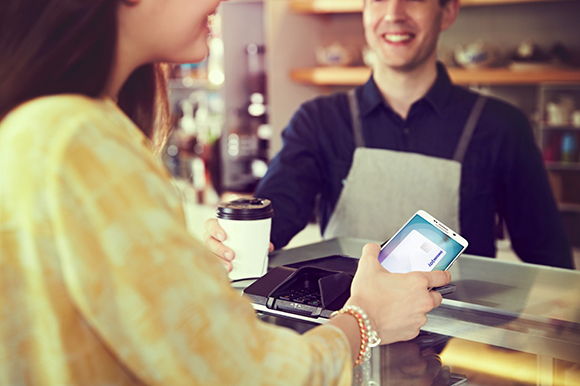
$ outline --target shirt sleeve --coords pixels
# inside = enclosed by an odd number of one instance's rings
[[[346,385],[352,382],[352,368],[347,337],[338,329],[330,325],[318,327],[303,335],[258,320],[249,302],[230,287],[224,268],[186,229],[180,199],[169,181],[169,176],[155,158],[137,146],[112,136],[103,135],[97,124],[86,123],[79,132],[51,153],[46,177],[54,236],[57,242],[63,279],[71,300],[90,328],[111,353],[143,383],[154,385]]]
[[[567,237],[560,214],[554,199],[540,152],[534,140],[532,130],[528,121],[524,115],[518,112],[511,115],[509,119],[513,129],[511,134],[505,142],[505,147],[501,152],[506,158],[505,168],[501,172],[503,176],[501,184],[504,188],[501,194],[505,196],[499,201],[506,203],[498,210],[503,214],[514,251],[525,262],[564,268],[573,268],[571,249]]]
[[[271,200],[274,211],[274,217],[272,223],[271,241],[277,249],[282,248],[299,232],[306,226],[314,211],[317,195],[322,191],[324,163],[316,134],[317,128],[303,104],[296,113],[282,134],[283,147],[271,162],[265,176],[260,182],[254,194],[258,197]]]

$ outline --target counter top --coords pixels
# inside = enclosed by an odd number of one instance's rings
[[[435,333],[563,360],[580,363],[580,271],[568,270],[516,262],[509,262],[463,254],[450,270],[456,290],[453,294],[446,295],[441,306],[428,314],[428,322],[422,330]],[[366,240],[339,238],[292,249],[272,252],[270,256],[270,266],[272,267],[334,254],[359,257]]]

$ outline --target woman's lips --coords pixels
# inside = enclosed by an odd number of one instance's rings
[[[206,18],[206,22],[204,24],[205,29],[207,29],[208,33],[211,33],[212,31],[211,24],[212,26],[212,19],[214,15],[215,14],[211,14]]]

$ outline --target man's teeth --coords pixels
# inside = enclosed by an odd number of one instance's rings
[[[385,39],[388,41],[395,42],[400,42],[405,41],[411,39],[411,35],[409,34],[398,34],[394,35],[385,35]]]

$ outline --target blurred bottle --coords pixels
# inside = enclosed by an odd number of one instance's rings
[[[578,142],[575,133],[565,133],[562,138],[561,151],[562,162],[568,163],[569,162],[576,162],[578,159]]]
[[[163,160],[170,173],[174,177],[180,176],[180,170],[181,164],[179,158],[179,149],[176,143],[169,138],[166,148],[165,152],[163,155]]]
[[[207,93],[205,90],[196,90],[189,95],[189,98],[181,101],[180,106],[182,112],[182,116],[178,123],[179,150],[182,155],[182,160],[187,164],[187,174],[197,195],[197,200],[199,204],[204,202],[204,195],[208,180],[207,169],[207,165],[209,161],[208,128],[210,124],[209,119],[209,107]]]
[[[546,137],[547,141],[546,145],[544,149],[543,156],[544,160],[548,162],[557,162],[561,160],[561,148],[562,142],[561,133],[552,131],[548,131],[545,137]]]

